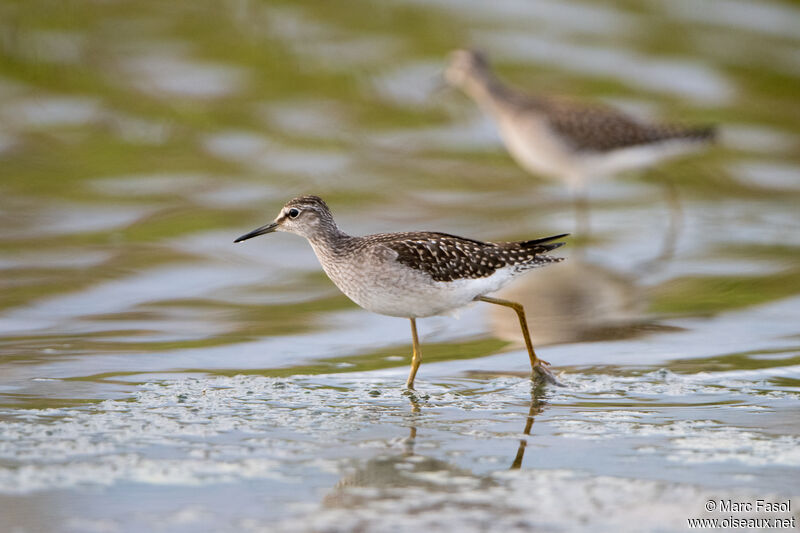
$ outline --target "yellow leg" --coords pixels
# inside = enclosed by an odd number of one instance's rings
[[[517,313],[525,342],[528,351],[533,373],[538,373],[552,383],[559,383],[552,372],[543,365],[550,365],[547,361],[542,360],[538,358],[534,350],[530,336],[523,306],[521,304],[507,300],[500,299],[483,296],[479,296],[476,300],[512,308]]]
[[[533,347],[528,328],[523,306],[521,304],[507,300],[500,299],[483,296],[479,296],[478,299],[485,302],[512,308],[517,313],[524,338],[531,362],[532,369],[535,370],[540,361],[536,355]]]
[[[419,342],[417,332],[415,318],[410,318],[413,346],[413,354],[410,373],[407,382],[406,387],[413,390],[415,377],[421,363],[421,354],[419,346]]]

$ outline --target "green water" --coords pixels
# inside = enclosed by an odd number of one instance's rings
[[[790,517],[800,503],[800,417],[800,102],[800,10],[795,3],[719,0],[712,2],[426,2],[68,2],[0,1],[0,531],[220,531],[408,529],[458,530],[683,530],[689,517],[725,517],[703,509],[711,498],[794,500],[791,513],[757,516]],[[515,316],[506,309],[476,304],[459,315],[419,321],[424,360],[414,398],[402,393],[411,349],[408,322],[361,311],[329,283],[304,240],[282,233],[233,246],[233,238],[273,219],[283,202],[301,193],[324,196],[342,228],[353,234],[419,229],[444,231],[482,239],[511,240],[574,231],[573,201],[562,185],[525,173],[507,156],[492,125],[462,93],[436,90],[448,50],[477,45],[492,57],[500,77],[519,87],[609,103],[639,116],[720,126],[720,141],[708,151],[590,186],[592,238],[562,248],[566,262],[531,273],[501,294],[525,303],[539,354],[561,372],[566,388],[531,389]]]

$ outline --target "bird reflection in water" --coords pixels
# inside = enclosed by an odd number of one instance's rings
[[[527,278],[498,293],[502,297],[512,297],[531,310],[530,329],[535,344],[552,344],[628,338],[659,327],[641,317],[647,306],[644,293],[632,277],[602,266],[586,262],[571,256],[568,261],[541,272],[539,276]],[[496,337],[513,342],[517,341],[512,328],[513,323],[508,314],[492,309],[489,316],[490,328]]]
[[[489,476],[480,475],[442,460],[415,453],[418,432],[416,424],[424,404],[412,393],[408,397],[412,410],[409,416],[408,436],[403,441],[403,452],[390,455],[381,455],[365,462],[352,473],[343,477],[323,500],[325,507],[355,507],[362,506],[369,501],[402,498],[410,488],[419,489],[426,492],[455,492],[463,490],[483,490],[497,483]],[[520,469],[535,417],[544,410],[546,403],[542,398],[545,387],[542,383],[531,384],[531,400],[523,429],[523,435],[510,469]]]
[[[536,416],[543,412],[546,405],[545,401],[541,399],[543,388],[541,384],[532,384],[531,389],[531,400],[528,414],[526,418],[526,423],[523,432],[523,438],[521,438],[517,453],[510,467],[511,470],[518,469],[521,467],[524,455],[526,450],[528,439],[531,433]]]

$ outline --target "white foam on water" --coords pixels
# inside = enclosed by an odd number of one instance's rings
[[[153,484],[188,485],[231,482],[246,479],[284,479],[295,459],[301,463],[333,442],[369,441],[370,427],[406,425],[410,415],[430,439],[440,431],[457,439],[519,439],[519,433],[506,433],[504,419],[513,423],[530,400],[530,383],[521,378],[497,378],[482,382],[425,383],[425,392],[418,393],[421,415],[409,411],[409,403],[398,383],[368,376],[324,375],[286,379],[245,376],[169,380],[140,386],[133,399],[109,400],[90,406],[47,409],[2,409],[0,425],[0,457],[19,465],[0,468],[0,491],[14,493],[98,483],[109,485],[126,481]],[[681,375],[660,371],[636,377],[572,374],[565,379],[567,387],[549,389],[543,400],[545,428],[565,446],[580,440],[615,440],[623,448],[643,437],[657,443],[657,449],[634,453],[658,454],[670,461],[686,464],[732,461],[753,469],[768,466],[800,467],[800,434],[774,434],[774,429],[735,426],[720,420],[683,418],[687,412],[704,412],[696,404],[713,402],[715,417],[764,415],[726,408],[718,399],[745,401],[748,406],[771,405],[800,397],[796,390],[765,398],[760,392],[771,387],[754,382]],[[448,474],[423,473],[416,477],[427,484],[447,485]],[[586,410],[586,405],[605,402],[618,405]],[[502,417],[512,405],[517,417]],[[461,488],[473,486],[472,478],[465,478]],[[635,401],[637,408],[624,406]]]

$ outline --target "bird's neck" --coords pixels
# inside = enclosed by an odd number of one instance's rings
[[[465,88],[466,91],[486,113],[495,115],[501,113],[506,104],[513,95],[513,91],[498,79],[491,72],[486,72],[472,77]]]
[[[320,264],[327,275],[338,287],[342,288],[342,270],[351,264],[348,255],[355,247],[354,242],[359,238],[348,235],[337,228],[335,231],[326,231],[307,237]]]
[[[342,250],[346,249],[348,243],[355,238],[340,230],[333,222],[332,224],[322,228],[307,237],[315,252],[320,259],[324,257],[332,257],[338,255]]]

